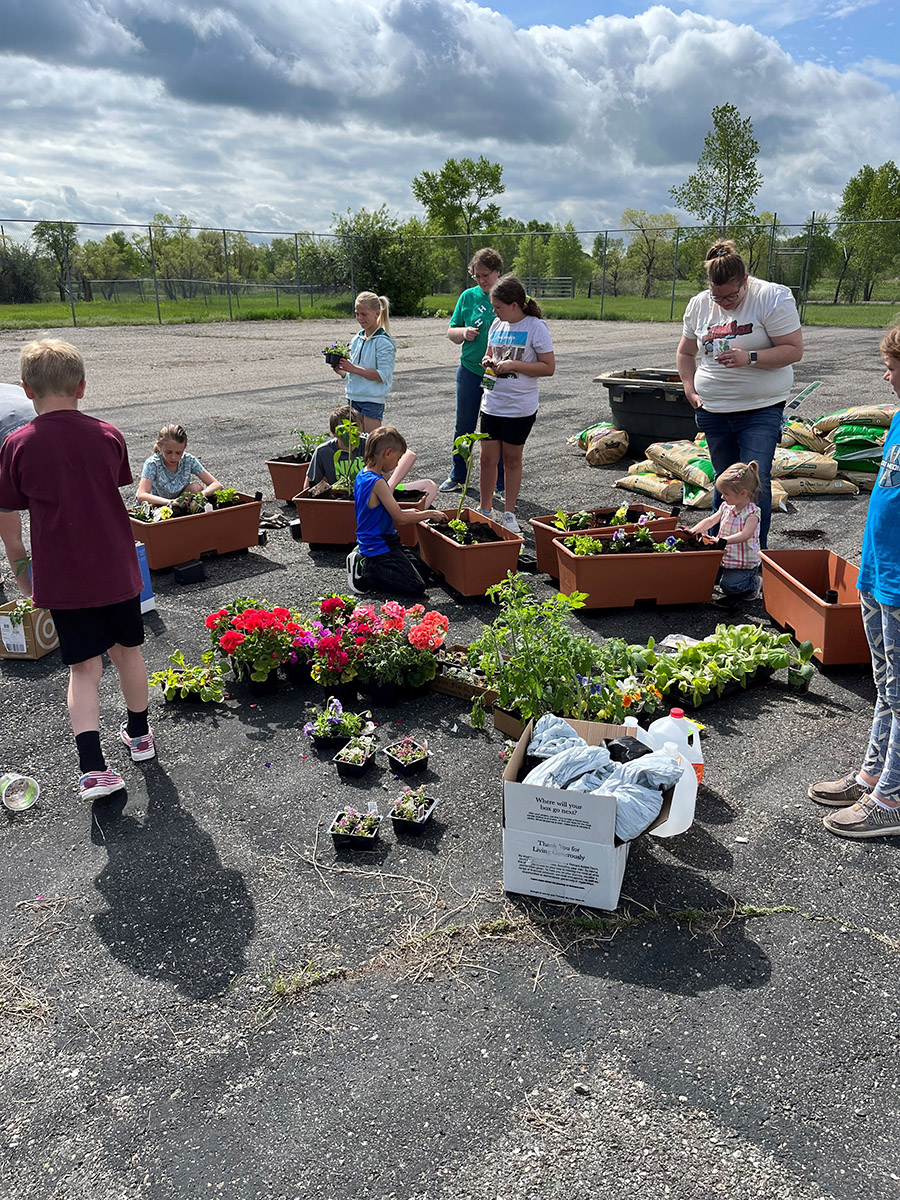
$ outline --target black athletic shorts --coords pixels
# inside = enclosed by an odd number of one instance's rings
[[[73,609],[50,609],[59,637],[62,660],[65,665],[76,664],[99,656],[117,644],[127,647],[141,646],[144,641],[144,628],[139,595],[131,599],[107,606]]]
[[[536,420],[537,413],[522,417],[508,417],[492,414],[482,411],[480,415],[480,429],[482,433],[487,433],[492,440],[497,440],[513,445],[524,445]]]

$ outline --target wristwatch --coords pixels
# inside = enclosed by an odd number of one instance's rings
[[[749,360],[748,365],[756,365],[758,356],[756,351],[750,350],[752,351],[748,351]]]

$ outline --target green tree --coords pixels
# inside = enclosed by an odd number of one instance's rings
[[[46,268],[37,251],[27,245],[20,244],[4,237],[0,246],[0,303],[35,303],[41,301],[41,292],[45,282]]]
[[[85,272],[100,289],[105,299],[111,299],[115,293],[115,281],[137,278],[141,274],[143,263],[142,257],[122,231],[116,231],[97,241],[87,240],[81,249],[81,261]]]
[[[696,170],[683,184],[670,188],[670,195],[676,204],[702,221],[712,230],[724,235],[732,226],[753,222],[755,210],[755,197],[764,180],[755,163],[760,147],[754,136],[751,119],[742,119],[738,109],[733,104],[725,104],[712,109],[713,129],[707,133]]]
[[[55,284],[58,290],[60,301],[66,303],[68,299],[67,288],[67,265],[70,280],[77,278],[77,270],[80,264],[80,249],[76,224],[71,222],[37,221],[32,230],[31,237],[40,250],[53,266],[55,274]]]
[[[635,231],[635,235],[631,240],[625,255],[626,265],[641,277],[641,294],[644,299],[649,298],[657,281],[666,278],[671,278],[674,252],[672,242],[672,234],[678,226],[678,220],[669,213],[651,214],[645,211],[630,208],[623,211],[621,222],[623,229]]]
[[[863,300],[871,300],[877,276],[893,264],[898,252],[897,226],[893,223],[900,219],[900,172],[892,160],[876,168],[866,165],[846,184],[837,216],[839,224],[835,235],[843,257],[843,265],[835,294],[835,303],[852,264],[849,290],[852,298],[861,286]]]
[[[553,228],[553,234],[549,241],[549,271],[551,276],[558,277],[572,278],[576,285],[584,283],[590,278],[592,262],[590,258],[583,250],[580,239],[571,220],[562,226],[557,222]]]
[[[416,200],[425,208],[429,225],[435,232],[447,235],[463,235],[456,238],[457,249],[462,261],[463,279],[467,282],[468,257],[471,246],[472,235],[479,231],[491,229],[501,216],[501,209],[489,198],[503,193],[506,189],[502,182],[503,166],[499,163],[490,161],[483,155],[476,160],[469,158],[448,158],[439,172],[424,171],[412,180],[411,187]]]
[[[603,287],[605,293],[617,297],[623,284],[626,248],[623,238],[610,238],[601,233],[596,236],[592,249],[593,273],[595,284]]]
[[[421,300],[430,290],[434,273],[432,251],[421,222],[414,218],[403,225],[383,206],[371,212],[363,208],[354,214],[348,209],[346,213],[334,216],[333,229],[344,260],[349,264],[352,253],[354,283],[357,291],[367,290],[386,295],[390,301],[392,311],[398,315],[410,315],[418,312]]]

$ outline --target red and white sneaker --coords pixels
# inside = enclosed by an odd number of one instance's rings
[[[129,748],[132,760],[136,762],[148,760],[154,758],[156,754],[152,730],[148,730],[147,734],[133,738],[128,735],[127,728],[127,722],[123,722],[120,728],[120,737],[124,744]]]
[[[102,772],[98,771],[89,772],[81,776],[79,780],[79,792],[81,799],[90,801],[110,795],[126,787],[123,778],[117,773],[108,769]]]

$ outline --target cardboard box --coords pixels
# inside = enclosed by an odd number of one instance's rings
[[[598,795],[550,787],[537,787],[518,782],[534,724],[529,720],[503,774],[503,849],[504,891],[610,910],[617,907],[630,844],[615,839],[616,801],[612,795]],[[592,746],[609,739],[632,736],[626,726],[570,720],[569,724]],[[672,788],[663,792],[663,807],[647,833],[667,819],[672,797]]]
[[[8,602],[0,607],[0,659],[37,660],[58,647],[59,643],[55,625],[49,611],[44,609],[33,609],[26,612],[20,625],[14,625],[8,614],[15,608],[15,602]]]
[[[430,683],[431,690],[439,693],[448,695],[468,701],[474,700],[477,696],[482,696],[485,709],[491,708],[497,698],[497,692],[483,684],[447,677],[443,673],[443,663],[438,665],[436,677]],[[459,644],[446,647],[450,652],[466,652],[468,647]]]

